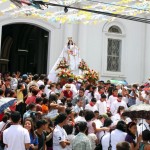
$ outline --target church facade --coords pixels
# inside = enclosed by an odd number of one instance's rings
[[[94,25],[74,24],[62,24],[52,23],[41,20],[29,18],[10,18],[7,16],[0,16],[0,41],[1,51],[0,49],[1,58],[0,56],[1,70],[6,64],[9,71],[9,65],[13,63],[10,59],[12,57],[11,50],[8,52],[7,57],[3,54],[7,47],[2,51],[2,48],[4,41],[2,41],[3,27],[7,25],[16,24],[27,24],[36,26],[48,32],[47,41],[48,39],[47,52],[45,57],[46,63],[46,72],[39,71],[39,73],[45,73],[49,74],[49,72],[54,65],[58,58],[63,48],[67,42],[68,37],[72,37],[79,49],[81,58],[85,60],[91,68],[99,72],[100,78],[102,80],[114,79],[121,80],[125,80],[129,83],[140,83],[146,81],[150,76],[150,58],[149,60],[150,52],[150,41],[149,43],[150,35],[150,25],[142,23],[120,19],[116,19],[110,22],[102,22],[98,24]],[[41,55],[43,52],[42,47],[39,51],[39,61]],[[42,61],[38,64],[36,63],[35,65],[41,65]],[[22,51],[28,51],[27,48]],[[16,49],[20,49],[17,46]],[[42,43],[43,39],[40,40]]]

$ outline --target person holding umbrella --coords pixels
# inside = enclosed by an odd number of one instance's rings
[[[136,136],[137,132],[137,126],[135,122],[130,122],[127,126],[127,134],[125,140],[125,141],[130,143],[131,149],[132,150],[139,150],[139,145],[142,139],[142,136],[140,135],[137,137]],[[137,138],[137,141],[136,143],[136,139]]]

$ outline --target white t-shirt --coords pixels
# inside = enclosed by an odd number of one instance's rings
[[[53,150],[67,150],[67,146],[64,148],[61,147],[60,142],[68,140],[67,134],[65,130],[58,125],[57,125],[54,130],[53,133]]]
[[[37,83],[39,87],[42,85],[44,85],[44,82],[41,80],[40,79]]]
[[[115,129],[115,130],[111,132],[111,142],[112,150],[116,150],[116,145],[120,142],[126,141],[125,140],[126,135],[128,134],[117,129]],[[110,137],[110,133],[106,134],[102,139],[102,144],[103,150],[108,150]]]
[[[96,104],[93,106],[92,106],[89,104],[88,103],[85,107],[85,110],[89,110],[93,111],[93,112],[98,110]]]
[[[109,96],[109,99],[107,101],[107,107],[111,107],[112,103],[116,101],[117,99],[117,97],[115,97],[113,95]]]
[[[116,100],[117,101],[113,102],[110,109],[112,114],[115,115],[116,114],[119,107],[119,106],[123,106],[125,109],[126,111],[127,107],[127,104],[123,101],[119,102]]]
[[[75,113],[79,113],[82,109],[83,111],[83,107],[79,107],[76,103],[76,105],[73,109],[73,110]]]
[[[24,128],[20,125],[11,125],[8,129],[4,130],[3,135],[3,142],[8,145],[7,150],[26,150],[25,148],[25,144],[31,143],[30,142],[30,138],[28,130]]]
[[[85,118],[81,116],[78,116],[74,119],[75,123],[83,121],[84,122],[86,122]]]
[[[100,100],[98,100],[96,104],[100,115],[106,114],[107,112],[107,106],[106,101],[103,101],[103,102]]]
[[[68,136],[68,140],[70,141],[70,145],[67,146],[67,150],[72,150],[72,144],[75,137],[75,135],[71,134],[69,135]]]

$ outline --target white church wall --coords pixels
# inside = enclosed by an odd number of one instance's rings
[[[104,23],[103,23],[96,25],[85,25],[81,24],[79,25],[78,36],[78,45],[80,49],[81,57],[85,59],[91,68],[92,68],[99,72],[101,76],[101,79],[107,80],[108,79],[120,79],[120,80],[124,79],[128,81],[129,83],[133,83],[142,82],[144,78],[143,71],[144,65],[143,61],[144,57],[144,50],[145,26],[144,24],[125,20],[118,19],[120,20],[117,21],[122,23],[125,28],[125,32],[123,36],[124,42],[122,50],[123,54],[124,54],[122,60],[123,58],[122,73],[124,74],[118,74],[112,73],[105,75],[103,73],[103,66],[107,64],[104,63],[108,60],[104,57],[104,51],[107,52],[107,45],[104,46],[105,42],[104,42],[102,30],[104,25]],[[71,36],[74,38],[76,37]]]
[[[146,38],[145,43],[145,50],[144,61],[145,65],[144,72],[144,78],[146,82],[148,78],[149,80],[150,76],[150,25],[148,24],[147,23],[145,30],[146,35],[145,36],[145,40]]]

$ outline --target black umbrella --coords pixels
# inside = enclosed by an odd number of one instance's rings
[[[139,105],[134,105],[132,106],[121,115],[126,116],[132,118],[137,118],[146,119],[150,119],[150,104],[137,104]]]

